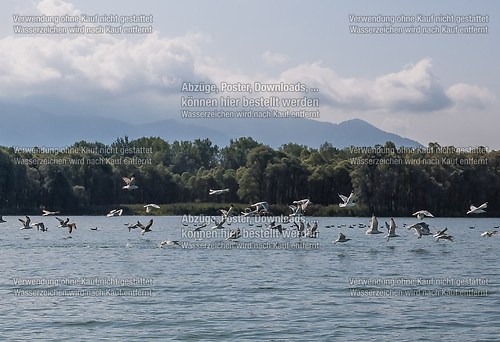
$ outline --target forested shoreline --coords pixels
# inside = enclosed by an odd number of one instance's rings
[[[423,149],[397,148],[392,142],[367,148],[354,147],[339,149],[326,142],[317,149],[290,143],[275,149],[247,137],[231,140],[228,146],[220,148],[207,139],[168,142],[158,137],[145,137],[133,140],[123,136],[110,145],[80,141],[66,148],[30,147],[0,147],[0,215],[40,212],[44,208],[70,214],[94,214],[100,210],[121,206],[130,208],[129,213],[138,213],[139,204],[155,203],[166,205],[176,213],[185,210],[184,214],[216,214],[218,204],[230,203],[242,208],[259,201],[267,201],[276,214],[288,214],[286,206],[295,200],[309,198],[313,203],[307,215],[368,215],[407,216],[416,210],[427,209],[437,216],[464,216],[470,205],[488,202],[487,216],[500,216],[500,152],[485,148],[463,149],[431,143]],[[348,195],[352,190],[356,195],[359,205],[352,209],[343,210],[338,208],[339,194]],[[131,191],[125,190],[122,177],[133,177],[139,189]],[[230,188],[228,192],[221,195],[209,195],[209,189]]]

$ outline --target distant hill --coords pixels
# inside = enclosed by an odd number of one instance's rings
[[[232,119],[223,121],[217,120],[209,120],[203,124],[208,127],[214,129],[218,128],[223,130],[232,137],[237,136],[250,136],[256,140],[274,147],[280,146],[284,143],[292,142],[312,147],[318,147],[325,142],[329,142],[334,146],[340,148],[351,146],[373,146],[377,144],[385,144],[386,141],[392,141],[397,146],[417,147],[422,146],[419,142],[402,137],[395,134],[386,132],[360,119],[354,119],[345,121],[338,124],[313,120],[296,118],[282,119],[277,118],[275,119]]]
[[[325,142],[329,142],[334,146],[341,148],[349,146],[371,146],[391,141],[398,146],[422,146],[417,142],[379,129],[363,120],[353,119],[337,124],[304,119],[167,119],[151,123],[133,124],[115,119],[96,117],[98,116],[66,115],[56,114],[40,110],[33,106],[0,103],[0,146],[45,146],[58,147],[67,146],[81,140],[91,142],[98,141],[108,144],[126,135],[133,139],[145,136],[158,136],[167,141],[182,140],[193,140],[197,138],[208,138],[215,144],[222,146],[228,145],[230,139],[249,136],[260,142],[276,147],[289,142],[315,147]]]

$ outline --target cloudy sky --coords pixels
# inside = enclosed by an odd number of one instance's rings
[[[0,3],[0,101],[36,104],[50,111],[60,103],[92,103],[95,108],[118,108],[118,104],[132,108],[142,108],[140,117],[125,114],[117,110],[103,110],[102,115],[114,116],[126,121],[154,121],[168,117],[179,118],[180,85],[185,81],[210,83],[231,82],[300,82],[319,89],[321,120],[337,123],[352,118],[361,118],[380,128],[422,142],[437,141],[443,145],[468,146],[484,145],[494,149],[500,149],[499,129],[500,125],[499,43],[500,31],[496,14],[500,13],[500,2],[493,0],[468,1],[464,0],[421,1],[391,0],[380,1],[280,0],[271,1],[259,0],[174,1],[144,0],[140,1],[56,0],[26,1],[5,0]],[[112,14],[125,15],[140,14],[153,15],[153,34],[131,35],[82,35],[14,34],[14,15],[97,15]],[[489,22],[473,24],[489,29],[487,34],[354,34],[350,32],[349,15],[379,16],[453,15],[488,15]],[[442,25],[414,23],[415,27]],[[383,26],[376,23],[361,26]]]

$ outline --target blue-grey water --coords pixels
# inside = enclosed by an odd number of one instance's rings
[[[64,341],[87,340],[132,341],[156,340],[195,341],[360,341],[498,341],[500,321],[500,274],[498,265],[500,236],[484,238],[479,234],[500,225],[500,219],[484,218],[451,219],[447,218],[425,219],[435,229],[447,228],[454,241],[435,241],[432,236],[418,237],[402,225],[416,222],[416,218],[396,218],[398,237],[386,241],[384,234],[365,235],[366,227],[360,229],[359,224],[368,224],[369,218],[305,218],[319,221],[319,237],[313,239],[275,236],[255,236],[268,232],[267,224],[234,222],[226,230],[241,228],[245,235],[236,242],[224,241],[226,235],[210,236],[212,223],[196,235],[191,230],[199,226],[176,217],[154,217],[152,231],[142,236],[139,228],[129,232],[124,224],[139,221],[146,223],[150,217],[70,217],[79,227],[70,235],[66,228],[58,228],[55,217],[32,217],[32,222],[44,221],[49,231],[20,230],[21,225],[17,217],[3,217],[7,222],[1,223],[0,248],[0,340],[5,341]],[[181,246],[159,248],[160,241],[180,240]],[[340,230],[352,240],[334,245]],[[290,224],[283,224],[287,233],[292,233]],[[378,218],[381,225],[388,218]]]

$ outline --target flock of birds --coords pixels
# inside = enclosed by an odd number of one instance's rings
[[[299,238],[305,237],[312,238],[318,237],[318,221],[306,222],[303,218],[311,202],[308,198],[294,201],[289,207],[291,211],[289,218],[299,218],[292,222],[291,228],[297,231]],[[448,228],[431,232],[430,226],[423,219],[435,216],[427,210],[421,210],[411,214],[420,221],[410,225],[402,225],[409,230],[414,229],[418,239],[423,236],[432,235],[436,241],[444,240],[453,241],[453,236],[448,234]],[[243,217],[273,216],[268,202],[262,201],[252,204],[239,214]],[[232,205],[228,210],[220,209],[221,215],[219,220],[211,216],[213,224],[212,229],[223,229],[225,224],[230,225],[228,219],[232,216],[237,216]],[[47,232],[47,228],[43,222],[31,222],[29,215],[19,219],[22,230],[34,228],[38,231]],[[125,224],[129,231],[139,228],[142,236],[151,231],[154,222],[152,218],[145,224],[139,222]],[[396,232],[397,225],[394,218],[390,218],[389,223],[385,222],[387,233],[384,237],[388,240],[399,236]],[[349,196],[339,195],[341,202],[338,207],[349,208],[357,205],[355,196],[352,191]],[[378,218],[373,214],[366,232],[367,235],[384,233],[379,228]],[[56,216],[55,218],[59,223],[58,228],[67,228],[70,235],[78,226],[68,218],[64,220]],[[122,188],[131,191],[139,188],[135,183],[135,176],[130,178],[122,177],[125,184]],[[472,204],[466,214],[480,214],[486,212],[488,202],[476,207]],[[241,228],[230,230],[227,240],[235,241],[241,237]],[[273,221],[266,228],[282,233],[288,228],[281,224],[277,224]],[[163,240],[158,247],[171,246],[180,246],[180,242],[175,240]],[[159,205],[151,203],[144,205],[145,212],[149,214],[155,209],[160,209]],[[340,231],[338,238],[333,243],[344,243],[352,240]],[[122,216],[123,209],[113,209],[105,216],[112,217]],[[220,195],[228,192],[229,188],[216,190],[210,189],[208,195]],[[42,210],[42,216],[51,216],[60,215],[59,211]],[[491,237],[497,234],[498,230],[490,230],[482,233],[481,237]],[[206,223],[195,227],[193,231],[198,232],[209,225]],[[6,222],[0,215],[0,223]],[[325,226],[329,229],[335,225]],[[98,227],[89,229],[96,231]],[[365,225],[359,224],[362,229]],[[338,228],[344,226],[339,224]],[[288,220],[283,223],[290,223]],[[353,224],[348,227],[353,228]]]
[[[448,233],[448,228],[446,228],[432,232],[429,225],[424,220],[425,217],[434,217],[434,215],[427,210],[420,210],[412,214],[420,221],[408,226],[405,223],[403,226],[410,230],[414,229],[418,239],[423,236],[432,235],[436,241],[444,240],[453,241],[453,236]],[[261,216],[272,216],[268,202],[258,202],[251,205],[240,214],[244,217]],[[298,223],[294,222],[292,228],[299,232],[298,237],[312,237],[314,238],[318,236],[318,224],[316,220],[312,227],[308,221],[306,229],[305,220],[301,219]],[[309,199],[295,200],[289,207],[291,211],[288,217],[302,217],[311,203]],[[228,210],[221,209],[221,219],[210,218],[215,225],[211,229],[222,229],[233,211],[232,205]],[[342,208],[350,208],[357,205],[355,196],[352,191],[349,196],[338,194],[342,201],[338,206]],[[390,218],[389,223],[385,221],[385,226],[387,230],[385,237],[388,240],[399,236],[396,232],[397,225],[394,218]],[[377,217],[373,214],[366,234],[381,234]],[[477,207],[472,204],[466,214],[480,214],[486,212],[487,202]],[[274,220],[267,228],[274,229],[282,234],[286,228],[280,224],[276,224]],[[351,240],[344,233],[340,232],[338,238],[332,243],[344,243]],[[238,239],[241,235],[241,230],[238,228],[230,232],[228,239]],[[491,237],[497,234],[497,230],[482,232],[481,237]],[[220,194],[229,191],[229,189],[217,190],[210,189],[210,194]],[[194,228],[194,231],[199,231],[207,226],[206,224]],[[360,224],[360,228],[365,226]]]
[[[433,235],[436,241],[444,240],[453,241],[453,236],[448,234],[448,227],[441,230],[437,230],[431,234],[430,225],[423,221],[425,217],[434,217],[434,215],[427,210],[419,210],[411,215],[414,216],[420,221],[407,227],[408,230],[414,229],[418,238],[428,235]],[[340,207],[345,208],[356,206],[355,196],[352,191],[348,197],[340,194],[338,195],[342,201],[339,205]],[[399,236],[396,232],[397,225],[394,218],[390,218],[390,222],[385,224],[387,231],[386,240]],[[374,213],[373,214],[366,234],[377,234],[384,233],[378,229],[378,221]],[[466,214],[477,214],[486,213],[487,202],[477,207],[472,204]],[[342,233],[339,233],[339,238],[333,242],[335,243],[343,243],[351,240]],[[492,231],[486,231],[481,234],[482,237],[491,237],[497,234],[497,229]]]

